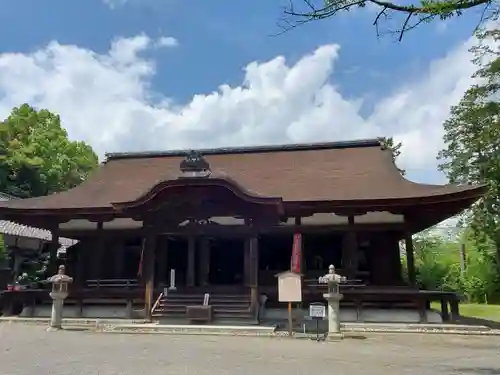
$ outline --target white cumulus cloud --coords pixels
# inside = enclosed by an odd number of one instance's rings
[[[178,45],[178,40],[172,37],[160,37],[157,41],[157,46],[160,47],[173,47]]]
[[[319,47],[293,64],[288,63],[282,55],[266,62],[250,62],[244,69],[241,82],[232,86],[222,85],[212,92],[195,94],[186,104],[173,104],[174,100],[151,90],[151,82],[155,74],[155,61],[140,54],[146,49],[177,46],[175,38],[165,37],[154,41],[144,34],[131,38],[123,38],[113,41],[108,52],[102,54],[74,45],[63,45],[53,42],[33,53],[0,53],[0,116],[6,116],[12,107],[25,102],[59,113],[71,137],[89,142],[101,156],[105,151],[124,151],[265,144],[311,141],[335,141],[380,136],[394,136],[405,143],[401,161],[402,167],[421,171],[435,169],[437,152],[442,146],[442,123],[449,114],[449,107],[457,102],[471,83],[470,77],[474,70],[467,50],[471,41],[454,49],[442,59],[431,64],[426,74],[417,80],[402,83],[393,94],[379,98],[371,114],[363,116],[360,112],[360,101],[343,97],[331,81],[331,75],[340,52],[339,46],[333,44]],[[150,98],[162,98],[154,101]]]
[[[105,4],[112,9],[114,9],[121,6],[125,5],[127,2],[127,0],[103,0],[104,4]]]

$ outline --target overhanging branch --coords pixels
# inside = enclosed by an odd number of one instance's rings
[[[402,5],[398,3],[380,0],[289,0],[289,6],[285,7],[284,12],[285,16],[282,20],[281,27],[286,31],[308,22],[330,18],[343,11],[348,11],[352,9],[365,7],[370,4],[380,9],[375,18],[373,24],[377,29],[379,35],[378,28],[382,15],[386,20],[389,16],[390,12],[394,13],[405,14],[401,27],[390,32],[399,34],[399,40],[401,40],[404,33],[416,27],[422,23],[431,21],[435,18],[444,19],[454,16],[461,15],[464,10],[484,5],[486,8],[490,6],[494,0],[472,0],[430,1],[424,0],[417,4]]]

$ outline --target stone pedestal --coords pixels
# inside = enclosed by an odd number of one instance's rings
[[[343,336],[340,330],[340,312],[339,303],[343,296],[342,294],[338,293],[327,293],[322,296],[327,300],[328,306],[328,329],[327,340],[337,340],[342,338]]]
[[[339,283],[346,282],[346,277],[336,274],[334,265],[329,266],[328,274],[318,279],[319,283],[326,284],[328,285],[328,293],[323,295],[328,303],[328,333],[326,339],[329,341],[341,339],[343,336],[340,330],[340,316],[339,301],[344,297],[339,291]]]
[[[58,269],[58,273],[47,280],[52,284],[52,292],[49,294],[53,301],[52,306],[51,318],[49,330],[57,330],[61,329],[62,323],[62,314],[64,302],[68,295],[68,285],[73,282],[73,278],[70,277],[65,274],[65,265],[60,265]]]
[[[49,329],[52,330],[58,330],[62,328],[62,316],[64,301],[69,294],[66,292],[51,292],[50,295],[53,301],[52,306],[50,326]]]

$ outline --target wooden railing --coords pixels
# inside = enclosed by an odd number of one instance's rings
[[[389,286],[385,287],[381,286],[345,285],[340,290],[344,297],[340,304],[344,306],[350,306],[355,308],[359,317],[364,308],[392,307],[396,308],[400,307],[417,308],[421,313],[422,321],[425,321],[425,311],[429,308],[430,302],[437,301],[441,303],[442,309],[441,313],[444,321],[457,321],[459,317],[458,307],[460,298],[457,294],[450,292],[420,290],[406,286]],[[118,279],[110,280],[87,280],[88,288],[72,288],[66,303],[81,305],[101,303],[119,304],[125,306],[130,310],[133,304],[144,304],[144,289],[139,286],[136,280]],[[52,302],[47,290],[3,291],[0,300],[4,314],[11,314],[14,306],[31,306],[39,303],[48,304]],[[323,294],[326,290],[326,285],[315,285],[312,281],[305,280],[303,292],[303,301],[306,306],[309,302],[323,301]],[[277,288],[276,284],[272,286],[259,286],[259,292],[265,294],[269,297],[268,305],[277,299]],[[157,309],[164,295],[160,293],[151,310]]]
[[[272,286],[277,285],[276,274],[283,272],[279,270],[259,270],[259,285]],[[324,276],[326,272],[325,270],[306,270],[304,277],[304,282],[306,283],[310,281],[312,282],[317,281],[320,276]],[[369,280],[369,272],[363,271],[358,271],[356,275],[356,279],[363,280]],[[344,271],[341,269],[336,269],[337,272],[342,275]]]
[[[406,286],[376,286],[354,285],[341,285],[340,291],[343,295],[340,306],[356,308],[357,320],[360,320],[362,310],[366,308],[404,308],[415,309],[419,312],[421,322],[426,322],[426,312],[430,307],[431,302],[440,302],[441,306],[441,315],[444,322],[455,322],[459,320],[459,303],[463,297],[455,293],[451,292],[420,290]],[[303,303],[307,305],[312,302],[324,302],[323,294],[327,291],[327,286],[323,284],[318,284],[312,281],[305,280],[303,291]],[[280,304],[276,302],[278,299],[278,291],[276,286],[259,286],[259,292],[265,294],[269,297],[268,306],[278,307]]]
[[[161,292],[154,304],[151,310],[151,313],[153,313],[159,304],[163,296],[163,292]]]
[[[124,288],[128,289],[137,287],[139,284],[137,279],[96,279],[92,280],[87,280],[85,285],[89,288]]]

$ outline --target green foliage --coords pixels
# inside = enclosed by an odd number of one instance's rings
[[[7,249],[5,245],[3,236],[4,235],[0,234],[0,261],[6,260],[8,256],[7,252]]]
[[[451,116],[444,124],[445,133],[444,138],[446,148],[438,155],[442,162],[440,169],[445,172],[451,183],[462,183],[485,184],[488,188],[485,197],[472,207],[468,218],[479,242],[488,243],[496,248],[492,257],[495,261],[500,275],[500,132],[500,104],[498,98],[500,86],[500,51],[491,45],[497,45],[500,38],[500,33],[497,29],[478,33],[481,43],[472,49],[476,57],[474,61],[479,68],[475,75],[479,79],[479,83],[470,88],[465,94],[459,104],[451,109]]]
[[[442,237],[430,234],[426,234],[415,239],[414,247],[415,251],[415,264],[417,272],[417,282],[420,287],[427,289],[447,289],[444,281],[448,274],[450,265],[455,264],[459,261],[458,257],[455,257],[453,248],[455,244],[446,242]]]
[[[42,196],[74,187],[81,183],[98,164],[98,159],[91,147],[83,142],[69,140],[67,133],[61,126],[60,117],[44,109],[38,111],[26,104],[25,104],[18,108],[14,108],[8,118],[0,124],[0,191],[20,197],[29,197]]]
[[[22,285],[38,282],[47,278],[47,273],[49,258],[48,254],[40,254],[36,253],[34,254],[26,255],[20,267],[20,274],[17,279],[17,282]]]
[[[419,287],[425,289],[456,291],[464,295],[469,302],[498,302],[500,298],[500,286],[492,256],[496,248],[491,244],[480,243],[473,230],[463,231],[462,236],[455,241],[448,240],[439,236],[425,233],[415,239],[415,263]],[[460,265],[460,244],[465,244],[466,260],[463,273]]]

